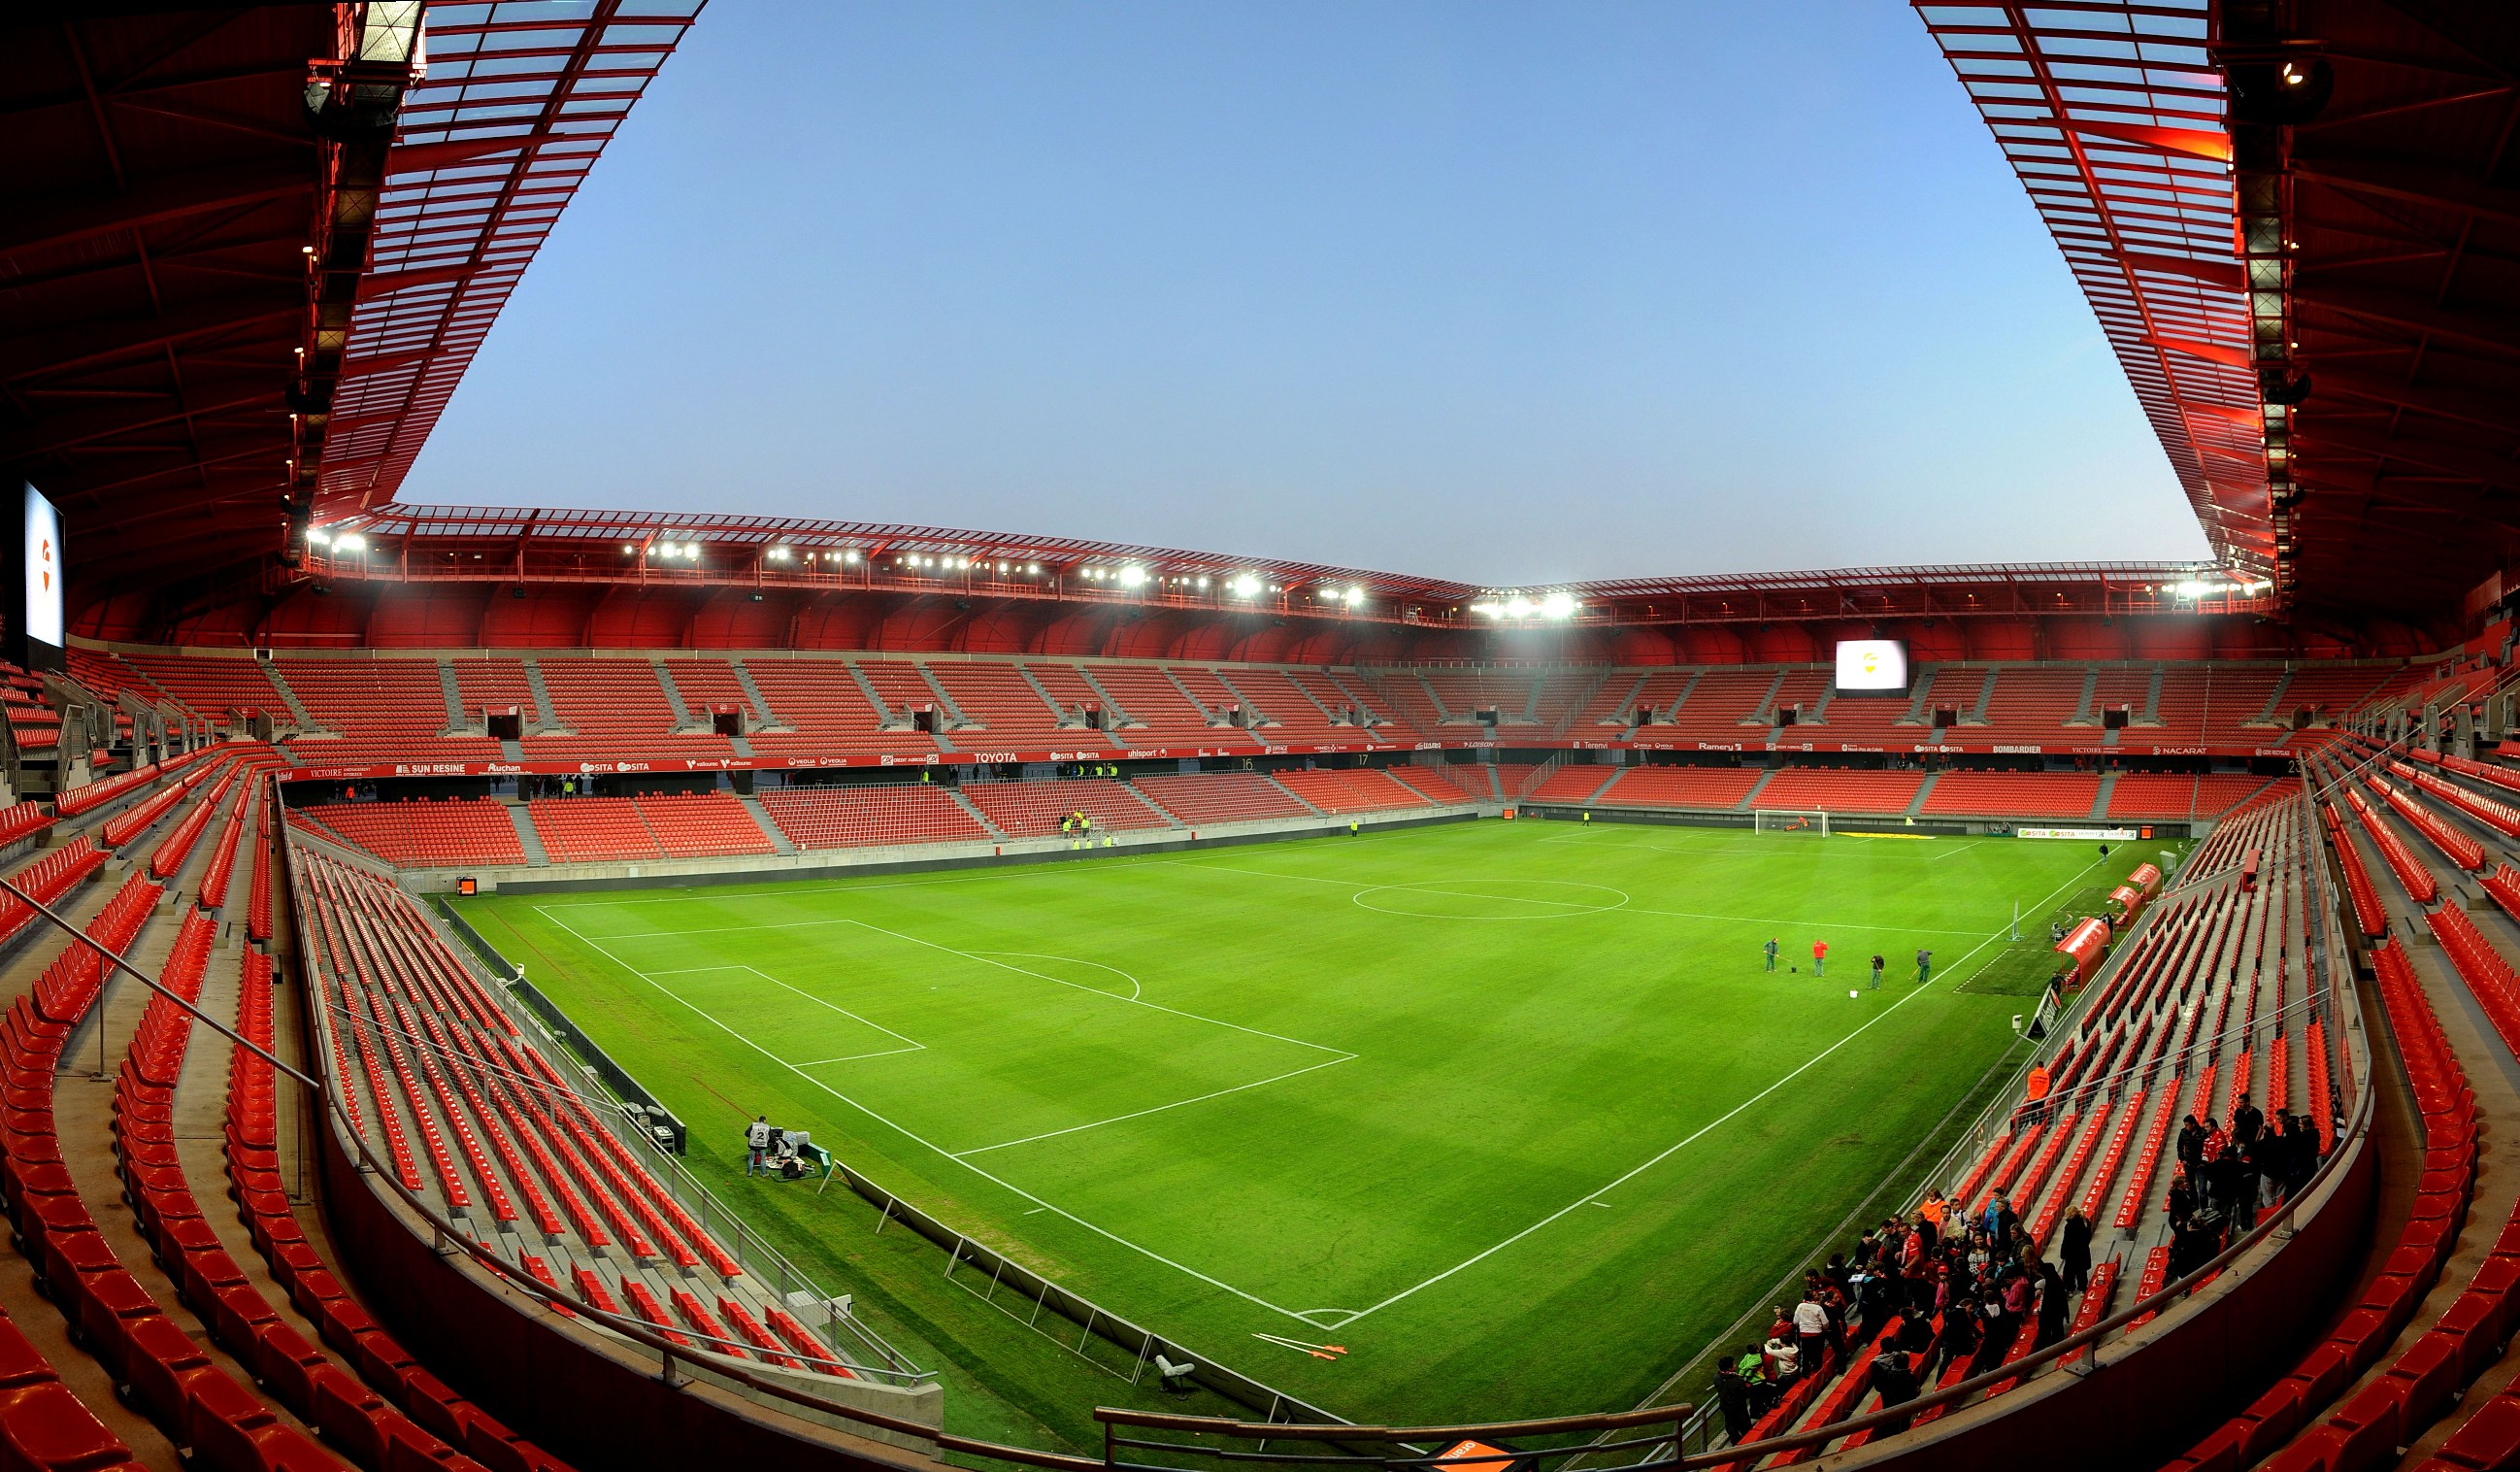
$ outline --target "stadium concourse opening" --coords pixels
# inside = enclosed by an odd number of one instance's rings
[[[287,1469],[1454,1467],[1495,1472],[1791,1466],[2488,1469],[2520,1465],[2520,1178],[2496,1152],[2520,1119],[2520,780],[2509,504],[2520,427],[2509,140],[2520,110],[2509,18],[2477,0],[1913,6],[2053,234],[2212,548],[2208,561],[1997,563],[1496,583],[1417,574],[1322,562],[1040,534],[704,511],[514,510],[403,502],[404,480],[545,236],[699,15],[680,3],[370,4],[33,9],[0,29],[0,477],[21,512],[0,610],[0,1189],[17,1271],[0,1273],[0,1467]]]

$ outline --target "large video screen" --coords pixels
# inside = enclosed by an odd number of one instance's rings
[[[61,518],[56,506],[29,482],[22,485],[22,539],[17,550],[21,587],[16,607],[7,611],[5,644],[9,657],[25,668],[59,670],[64,665],[62,649],[66,641],[64,552]]]
[[[1882,639],[1841,640],[1836,645],[1834,693],[1841,696],[1904,696],[1910,693],[1910,676],[1906,646],[1902,641]]]

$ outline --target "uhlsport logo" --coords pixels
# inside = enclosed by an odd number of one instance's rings
[[[1868,649],[1860,655],[1860,665],[1865,674],[1870,675],[1878,672],[1879,651]]]

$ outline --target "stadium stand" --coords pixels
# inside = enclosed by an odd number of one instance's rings
[[[1674,766],[1642,766],[1624,769],[1607,787],[1598,790],[1589,801],[1601,805],[1732,810],[1738,807],[1765,774],[1761,769]]]
[[[526,804],[530,819],[544,849],[556,862],[588,862],[658,859],[666,856],[655,836],[642,818],[637,803],[627,799],[586,798],[537,798]]]
[[[1924,780],[1922,772],[1846,770],[1807,767],[1780,768],[1759,793],[1756,806],[1778,809],[1817,809],[1834,813],[1898,814],[1908,811]]]
[[[752,658],[743,666],[768,705],[778,728],[755,731],[747,739],[755,752],[770,757],[846,756],[862,754],[930,755],[940,749],[929,734],[909,728],[883,729],[883,716],[852,672],[853,663],[834,660],[779,660]],[[854,668],[868,668],[876,662],[855,662]]]
[[[1204,823],[1309,816],[1311,809],[1263,773],[1230,772],[1144,776],[1133,782],[1142,795],[1184,824],[1194,826]]]
[[[2092,774],[1973,772],[1954,770],[1941,773],[1922,804],[1921,812],[1937,814],[2002,816],[2090,817],[2099,796],[2100,777]]]
[[[728,742],[715,734],[680,732],[653,664],[644,660],[537,660],[537,667],[556,714],[569,735],[551,733],[529,736],[526,744],[529,755],[550,747],[586,759],[618,759],[671,756],[677,758],[723,758],[733,754]]]
[[[1420,793],[1400,781],[1386,770],[1347,768],[1321,768],[1278,772],[1274,780],[1304,802],[1326,813],[1348,813],[1426,807],[1433,805]]]
[[[760,794],[759,801],[780,828],[801,850],[824,850],[936,842],[985,841],[992,835],[947,789],[916,782],[844,787],[774,789]]]
[[[385,804],[325,804],[302,808],[300,812],[338,838],[400,867],[442,867],[466,864],[523,864],[527,861],[507,807],[485,799]]]
[[[774,844],[740,802],[723,792],[673,795],[648,795],[635,800],[637,812],[667,857],[680,857],[764,854],[776,851]]]
[[[961,792],[997,828],[1010,837],[1050,837],[1058,835],[1061,819],[1078,810],[1092,818],[1096,834],[1172,826],[1174,821],[1124,782],[1101,779],[1063,779],[1026,782],[987,782],[968,784]]]

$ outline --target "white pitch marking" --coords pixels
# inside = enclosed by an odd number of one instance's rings
[[[636,976],[742,1043],[844,1104],[939,1156],[954,1160],[952,1152],[791,1064],[646,974],[641,973],[608,948],[546,912],[545,916],[631,975]],[[963,1168],[1008,1192],[1035,1204],[1036,1210],[1053,1212],[1095,1234],[1218,1289],[1276,1313],[1311,1324],[1303,1315],[1162,1255],[1045,1200],[969,1162],[957,1161]]]
[[[1049,953],[990,951],[971,953],[982,956],[1011,956],[1060,961],[1108,972],[1127,980],[1132,989],[1128,1000],[1138,1000],[1142,995],[1143,988],[1139,979],[1123,969],[1079,958]]]
[[[1353,1060],[1358,1056],[1351,1053],[1275,1076],[1220,1089],[1204,1094],[1080,1125],[957,1152],[954,1158],[961,1160],[972,1156],[1100,1127],[1171,1110],[1258,1087]]]
[[[1603,1185],[1459,1264],[1344,1319],[1324,1327],[1340,1328],[1406,1299],[1506,1249],[1644,1173],[1770,1096],[1920,995],[1932,983],[1917,987],[1808,1061],[1722,1116]],[[1976,954],[2007,933],[2001,930],[1986,938],[1952,966],[1954,976]]]

